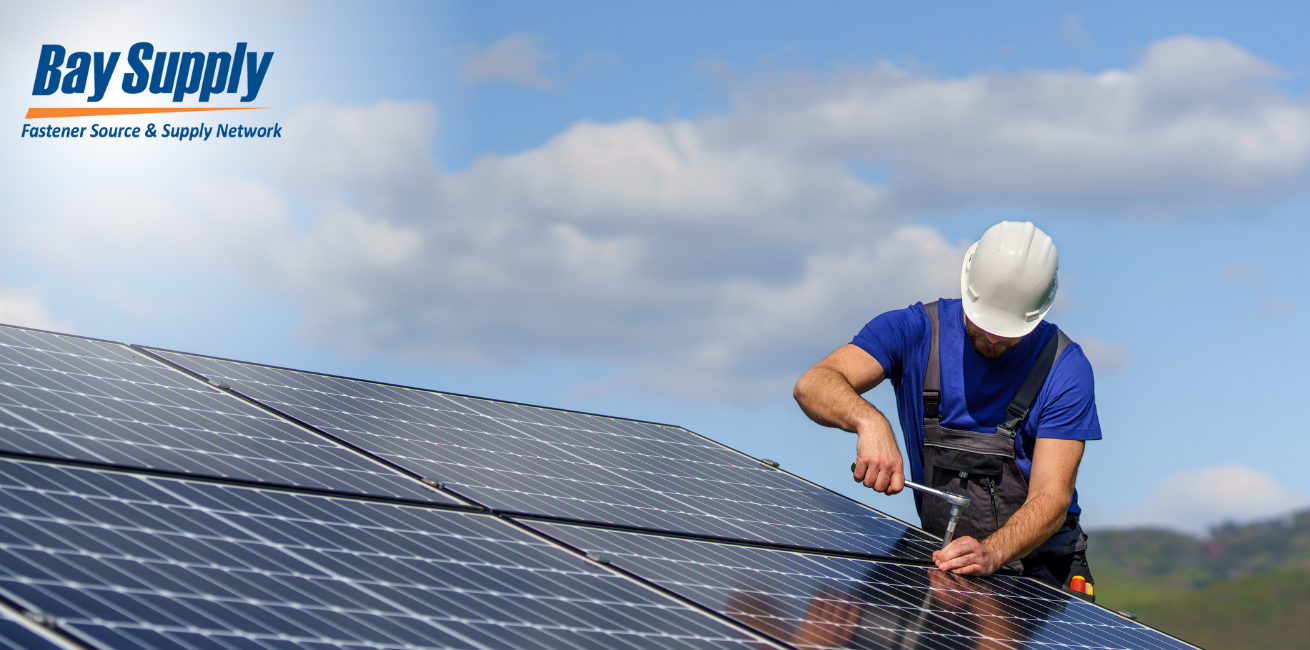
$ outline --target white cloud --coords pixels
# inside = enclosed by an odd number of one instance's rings
[[[437,167],[428,148],[439,124],[435,106],[422,102],[398,102],[382,100],[369,107],[336,107],[323,103],[308,104],[297,111],[294,125],[300,134],[310,133],[314,136],[289,137],[283,146],[272,149],[275,165],[282,178],[303,189],[314,190],[363,184],[380,191],[394,192],[414,183],[428,183],[434,176]]]
[[[658,382],[675,382],[660,387],[665,393],[676,392],[723,394],[724,387],[712,384],[727,377],[753,380],[754,390],[741,392],[785,396],[800,372],[851,338],[865,322],[881,311],[941,297],[958,297],[958,268],[965,247],[948,245],[936,230],[908,225],[882,234],[870,244],[857,245],[845,253],[817,255],[806,260],[800,278],[784,283],[755,280],[735,280],[727,282],[699,345],[686,351],[682,366],[700,371],[680,376],[653,372]]]
[[[1310,504],[1310,497],[1279,485],[1272,476],[1259,470],[1239,465],[1223,465],[1174,474],[1155,486],[1139,504],[1129,509],[1116,524],[1124,526],[1162,526],[1195,533],[1203,532],[1213,525],[1229,521],[1240,522],[1256,520],[1281,515]]]
[[[109,259],[146,253],[157,243],[189,248],[195,235],[183,231],[184,218],[176,205],[148,189],[121,186],[99,187],[91,191],[72,193],[41,220],[30,223],[17,237],[21,245],[45,257],[49,261],[63,268],[86,271]]]
[[[51,313],[38,292],[0,285],[0,323],[61,332],[73,332],[75,328],[70,321],[56,317]]]
[[[266,184],[249,181],[219,182],[201,181],[175,200],[140,194],[137,190],[100,187],[73,196],[58,206],[51,218],[30,226],[22,238],[26,246],[61,264],[90,268],[121,256],[137,256],[149,251],[168,251],[187,259],[204,261],[229,271],[263,288],[284,293],[303,303],[313,318],[336,319],[379,315],[378,297],[361,290],[360,283],[377,274],[393,271],[419,250],[420,236],[415,231],[367,216],[331,200],[324,203],[311,228],[296,227],[284,198]],[[111,219],[86,208],[93,204],[132,206]],[[124,289],[111,286],[109,298],[123,298]],[[115,300],[120,306],[131,307],[122,300]]]
[[[880,193],[847,173],[839,161],[801,161],[756,147],[724,147],[707,140],[702,128],[693,123],[678,121],[660,124],[637,119],[610,124],[579,122],[538,148],[509,157],[485,156],[465,172],[450,177],[443,188],[452,200],[486,211],[538,212],[571,221],[631,224],[669,223],[774,226],[774,216],[824,218],[835,212],[845,219],[868,215],[878,209]]]
[[[848,340],[867,319],[886,309],[956,293],[961,245],[911,221],[924,211],[1000,202],[1036,207],[1137,207],[1268,199],[1303,183],[1310,147],[1310,108],[1268,85],[1274,68],[1226,42],[1183,37],[1155,44],[1131,71],[986,74],[957,79],[929,79],[883,64],[821,76],[794,75],[760,79],[742,88],[733,111],[701,120],[578,122],[538,147],[512,155],[486,155],[459,172],[442,171],[429,154],[438,111],[428,103],[384,101],[364,107],[305,106],[288,120],[285,139],[270,154],[273,179],[200,182],[166,198],[141,189],[90,188],[59,205],[28,232],[28,247],[54,260],[89,265],[106,255],[131,255],[162,248],[218,266],[302,306],[308,335],[338,349],[455,364],[517,364],[547,354],[619,367],[621,387],[687,397],[750,399],[781,395],[805,367]],[[1128,361],[1123,347],[1094,339],[1080,339],[1099,371],[1111,371]],[[884,163],[892,180],[877,186],[851,174],[851,162]]]
[[[886,164],[895,180],[888,189],[890,202],[902,210],[934,210],[989,203],[1065,209],[1165,210],[1210,203],[1263,201],[1303,186],[1310,153],[1310,106],[1277,90],[1271,83],[1277,69],[1227,41],[1181,36],[1151,44],[1137,68],[1088,74],[1076,71],[991,73],[952,79],[926,78],[885,63],[837,71],[824,78],[805,72],[764,78],[745,85],[738,95],[736,112],[706,124],[718,138],[789,152],[798,158],[864,160]]]
[[[466,43],[460,70],[461,79],[470,83],[498,80],[543,89],[553,88],[557,85],[543,73],[542,68],[552,57],[541,48],[536,38],[527,34],[517,33],[484,47]]]

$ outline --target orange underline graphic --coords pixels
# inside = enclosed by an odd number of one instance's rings
[[[167,108],[29,108],[25,119],[125,115],[165,113],[200,112],[209,111],[244,110],[261,110],[269,107],[171,107]]]

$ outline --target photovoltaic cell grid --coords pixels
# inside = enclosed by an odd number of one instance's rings
[[[983,580],[963,578],[925,567],[836,557],[534,521],[528,525],[585,552],[602,553],[617,566],[783,641],[805,648],[917,648],[928,650],[1029,647],[1070,647],[1151,650],[1191,650],[1192,646],[1096,606],[1019,577],[996,576]]]
[[[460,495],[497,510],[785,545],[921,559],[928,558],[940,544],[925,533],[836,494],[764,466],[750,458],[682,430],[652,424],[479,399],[157,350],[158,354],[205,377],[229,382],[234,390],[413,471],[446,483]]]
[[[0,326],[0,451],[241,480],[448,503],[455,501],[423,488],[418,482],[325,438],[198,381],[119,344]]]
[[[0,593],[24,609],[51,617],[59,628],[85,640],[117,648],[185,648],[199,650],[259,647],[432,648],[732,648],[761,647],[746,634],[487,515],[117,473],[0,459]]]

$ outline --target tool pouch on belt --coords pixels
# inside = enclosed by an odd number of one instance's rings
[[[999,529],[1027,500],[1028,484],[1016,462],[1015,441],[1018,430],[1036,398],[1058,354],[1067,346],[1069,339],[1060,331],[1045,347],[1007,408],[1006,419],[994,434],[953,429],[942,426],[940,410],[941,398],[938,303],[924,305],[932,325],[932,339],[923,392],[924,408],[924,459],[925,481],[932,487],[969,496],[970,504],[958,520],[955,535],[982,539]],[[944,535],[951,506],[943,499],[922,499],[920,512],[923,528],[933,534]]]

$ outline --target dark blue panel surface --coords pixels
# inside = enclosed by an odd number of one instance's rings
[[[120,344],[0,326],[0,451],[257,482],[449,503],[456,502],[422,487],[416,480],[201,382]]]
[[[154,352],[203,376],[231,383],[232,389],[411,470],[445,482],[461,495],[498,510],[776,544],[920,559],[928,558],[940,543],[923,532],[844,497],[768,467],[733,450],[674,427],[433,392],[164,351]]]
[[[777,638],[805,648],[906,648],[945,649],[1066,647],[1153,650],[1190,650],[1191,645],[1027,578],[998,575],[982,579],[964,578],[926,567],[836,557],[534,521],[527,524],[582,551],[602,554],[617,566]]]
[[[369,501],[0,460],[0,594],[29,611],[40,612],[70,634],[113,648],[328,648],[743,648],[760,646],[735,628],[637,584],[488,515]]]

